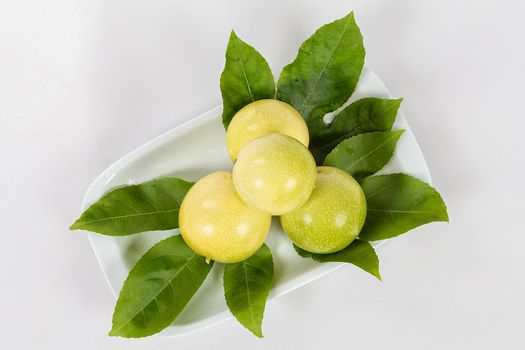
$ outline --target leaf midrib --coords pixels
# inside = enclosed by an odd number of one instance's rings
[[[193,254],[193,255],[176,273],[173,277],[169,279],[165,279],[166,283],[167,282],[165,286],[161,288],[159,292],[157,293],[142,307],[132,316],[124,323],[117,329],[111,331],[114,332],[118,332],[121,330],[130,322],[140,313],[144,311],[144,309],[148,306],[154,301],[156,301],[158,305],[157,297],[169,286],[173,289],[172,283],[189,264],[194,258],[198,256],[197,254]]]
[[[239,49],[237,45],[237,38],[233,41],[237,56],[238,56],[241,68],[243,73],[243,77],[246,83],[247,89],[248,87],[248,92],[253,103],[255,100],[252,93],[250,84],[248,79],[246,73],[244,66],[244,62],[240,53]]]
[[[348,169],[350,169],[367,157],[371,154],[378,151],[381,148],[391,140],[397,136],[397,134],[393,134],[383,142],[376,147],[371,150],[360,158],[355,161],[351,164],[350,164]]]
[[[335,52],[339,46],[340,43],[347,30],[350,23],[350,18],[348,18],[346,24],[346,25],[334,48],[331,53],[329,58],[327,62],[321,71],[313,87],[310,91],[309,94],[303,103],[303,104],[300,109],[300,114],[303,115],[305,107],[307,106],[316,89],[318,84],[326,69],[330,63],[332,59]]]
[[[255,326],[256,326],[255,315],[254,317],[252,306],[253,306],[251,301],[249,284],[248,275],[245,261],[243,261],[243,264],[242,264],[244,272],[246,289],[249,309],[250,316],[252,323],[252,327]]]
[[[393,213],[398,213],[417,214],[435,214],[435,213],[431,211],[427,211],[409,210],[397,210],[385,209],[381,209],[367,208],[368,211],[380,212]]]
[[[383,110],[379,113],[371,116],[366,120],[359,124],[351,130],[346,132],[339,137],[335,139],[325,143],[319,147],[313,149],[316,151],[324,150],[326,148],[334,144],[338,144],[343,140],[353,136],[356,136],[355,132],[362,128],[367,122],[373,121],[387,113],[391,110],[397,106],[392,105],[387,108]],[[333,124],[337,118],[338,118],[339,114],[334,117],[334,121],[329,125],[329,129]],[[379,131],[381,130],[376,130]]]
[[[171,209],[159,211],[146,212],[130,214],[115,216],[108,217],[90,221],[82,222],[77,225],[74,224],[73,227],[75,227],[80,228],[85,226],[88,225],[99,222],[115,220],[134,217],[140,216],[155,215],[168,213],[181,210],[179,209],[181,208],[173,208],[175,209]]]

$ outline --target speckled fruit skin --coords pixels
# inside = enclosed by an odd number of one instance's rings
[[[212,260],[223,263],[232,263],[241,261],[253,255],[262,245],[269,230],[271,222],[271,216],[246,205],[237,194],[233,185],[231,173],[227,172],[215,172],[204,177],[194,184],[183,199],[180,209],[179,216],[180,231],[184,240],[189,247],[198,254]]]
[[[281,215],[299,207],[307,201],[315,185],[316,172],[316,165],[313,157],[307,148],[302,143],[291,137],[279,134],[270,134],[258,138],[245,145],[241,150],[233,169],[233,182],[238,194],[248,205],[273,215]]]
[[[322,166],[318,168],[316,186],[309,200],[301,207],[280,217],[281,224],[285,232],[296,245],[305,250],[315,253],[324,254],[336,252],[346,247],[357,237],[365,221],[367,209],[365,196],[358,182],[349,174],[337,168]]]
[[[309,134],[307,126],[303,118],[293,107],[286,103],[281,101],[269,99],[265,99],[256,101],[247,105],[235,114],[228,127],[226,136],[226,140],[228,151],[232,160],[235,161],[241,148],[246,144],[258,137],[273,133],[278,133],[290,136],[299,141],[307,147],[309,143]]]

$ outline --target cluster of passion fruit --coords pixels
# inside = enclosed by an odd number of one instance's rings
[[[366,203],[364,194],[359,184],[351,175],[337,168],[324,166],[317,167],[314,158],[308,149],[309,131],[303,118],[292,106],[277,100],[259,100],[248,105],[237,112],[228,127],[226,137],[227,148],[234,164],[232,172],[220,171],[207,175],[194,184],[184,198],[180,208],[179,219],[180,230],[183,238],[190,248],[208,259],[223,263],[239,262],[251,256],[261,247],[270,228],[272,215],[279,216],[282,227],[290,239],[300,248],[314,253],[325,254],[338,251],[350,244],[358,235],[364,223],[366,215]]]

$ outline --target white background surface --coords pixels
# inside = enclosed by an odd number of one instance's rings
[[[470,349],[525,349],[525,229],[523,224],[524,196],[524,109],[525,50],[523,45],[525,6],[522,1],[447,0],[331,1],[279,0],[255,1],[139,1],[61,0],[46,1],[0,0],[0,233],[0,349]],[[383,279],[382,284],[350,265],[268,304],[265,316],[263,341],[255,338],[232,320],[196,334],[177,338],[120,339],[108,337],[114,301],[83,232],[68,232],[67,228],[79,214],[82,196],[93,179],[113,161],[155,136],[221,103],[218,79],[224,63],[224,52],[230,29],[264,53],[277,77],[283,65],[292,60],[300,43],[319,26],[344,15],[354,8],[367,47],[367,63],[383,80],[394,96],[405,97],[402,107],[426,157],[436,185],[448,203],[451,223],[428,225],[379,248]]]

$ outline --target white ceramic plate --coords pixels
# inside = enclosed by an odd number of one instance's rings
[[[104,171],[90,186],[83,201],[83,211],[112,187],[127,184],[135,184],[163,176],[174,176],[188,180],[196,180],[209,173],[219,170],[231,170],[232,166],[225,145],[225,133],[221,120],[221,108],[218,107],[177,127],[154,139],[128,154]],[[129,271],[142,254],[156,242],[170,235],[177,234],[178,230],[150,232],[124,237],[111,237],[90,233],[91,244],[113,293],[117,295]],[[266,242],[272,251],[275,264],[274,284],[269,297],[271,299],[291,291],[343,265],[339,263],[329,263],[321,264],[298,256],[275,219]],[[222,266],[216,263],[203,285],[174,323],[160,334],[169,336],[186,334],[212,326],[231,317],[224,300],[222,284]],[[406,129],[399,142],[394,157],[383,173],[399,171],[408,173],[430,183],[430,175],[422,153],[403,115],[399,113],[393,129]],[[365,97],[392,97],[378,77],[369,69],[365,68],[351,101]]]

